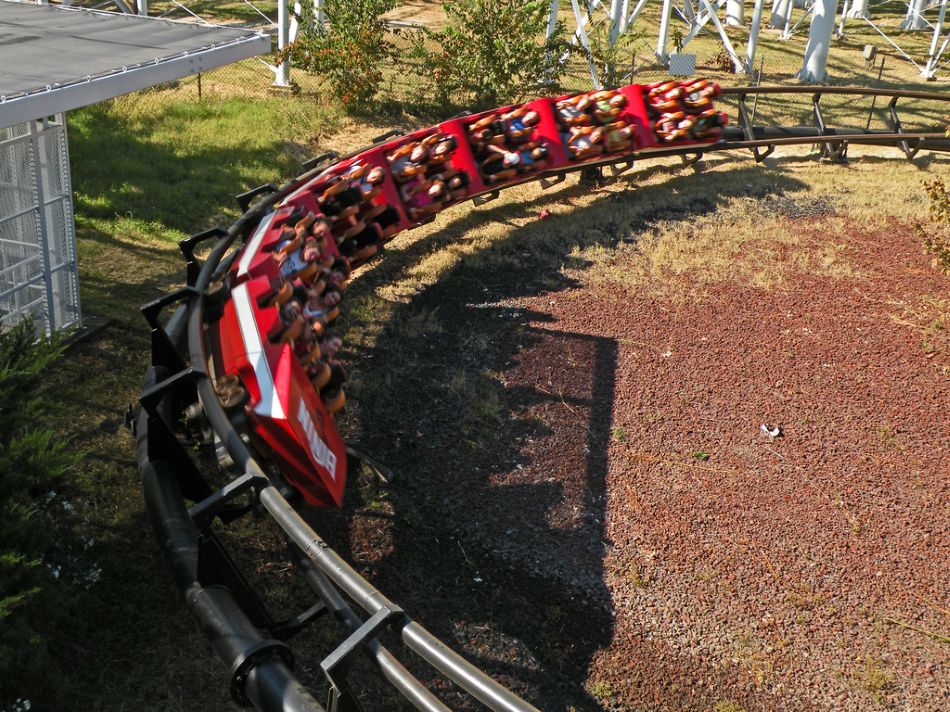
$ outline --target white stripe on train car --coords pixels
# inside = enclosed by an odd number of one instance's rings
[[[245,247],[239,263],[238,275],[242,276],[246,274],[259,248],[265,234],[275,218],[276,214],[273,212],[262,218],[257,229],[250,240]]]
[[[253,367],[260,394],[260,399],[254,410],[258,414],[273,418],[286,418],[278,396],[271,371],[263,348],[260,334],[248,290],[247,283],[243,283],[232,291],[240,329],[245,346],[248,360]]]

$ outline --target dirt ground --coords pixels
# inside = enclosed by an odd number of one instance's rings
[[[866,709],[886,702],[904,709],[939,709],[948,702],[948,645],[923,631],[947,631],[950,398],[946,353],[927,352],[920,331],[903,318],[898,305],[918,302],[948,287],[927,265],[906,226],[835,236],[847,246],[860,277],[839,281],[800,273],[793,288],[775,291],[724,283],[700,300],[675,305],[608,287],[525,301],[524,306],[546,316],[532,321],[540,337],[508,378],[567,396],[551,416],[571,422],[570,398],[591,399],[590,373],[571,342],[606,343],[615,358],[602,375],[614,380],[611,437],[607,458],[603,567],[614,620],[611,643],[593,657],[592,676],[601,700],[622,708],[705,708],[727,699],[748,708]],[[523,477],[534,482],[570,456],[572,447],[547,441]],[[775,439],[761,431],[762,424],[782,430]],[[564,490],[582,490],[586,482],[574,480]],[[812,232],[815,248],[826,236]]]
[[[642,269],[648,227],[592,258],[582,250],[552,270],[498,258],[459,269],[402,303],[392,299],[373,346],[355,356],[354,396],[343,424],[348,437],[394,466],[398,480],[388,489],[370,488],[344,512],[322,521],[333,543],[384,591],[480,665],[544,710],[942,709],[950,702],[950,524],[950,362],[947,279],[930,265],[909,222],[837,219],[828,203],[766,196],[789,240],[775,239],[764,257],[750,241],[735,248],[747,254],[710,284],[691,271],[665,275],[663,289],[628,278]],[[652,222],[679,231],[720,217],[708,204],[684,215],[674,204]],[[368,273],[361,288],[370,291],[392,276]],[[512,251],[532,252],[531,233]],[[561,216],[542,223],[557,232]]]

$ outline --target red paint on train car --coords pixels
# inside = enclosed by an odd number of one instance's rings
[[[250,398],[246,411],[252,424],[252,435],[266,443],[283,476],[301,493],[309,505],[323,507],[341,504],[346,477],[346,452],[333,419],[312,387],[290,344],[271,342],[271,336],[282,329],[277,307],[260,307],[257,301],[267,296],[271,288],[267,278],[256,278],[244,282],[232,290],[232,298],[226,305],[217,330],[223,371],[240,375]]]
[[[564,147],[560,126],[555,113],[554,100],[549,98],[543,98],[529,103],[528,106],[533,110],[538,112],[540,119],[535,135],[539,143],[547,148],[549,156],[548,161],[549,168],[558,168],[568,165],[570,161]]]
[[[639,85],[629,85],[620,88],[620,92],[626,96],[628,103],[623,115],[626,121],[635,127],[634,138],[634,143],[637,150],[644,150],[657,147],[659,143],[652,129],[652,123],[645,100],[643,87]]]
[[[220,374],[237,374],[250,395],[246,410],[251,426],[251,435],[262,451],[268,453],[286,480],[299,491],[308,504],[319,507],[341,504],[346,477],[346,452],[333,420],[295,351],[294,344],[276,341],[285,329],[277,306],[268,306],[284,285],[274,253],[282,238],[282,232],[296,212],[323,214],[317,200],[327,187],[357,163],[385,169],[381,192],[371,200],[376,205],[389,205],[397,211],[399,219],[387,236],[429,220],[411,218],[404,204],[388,158],[398,148],[441,132],[455,137],[458,145],[448,161],[453,168],[468,173],[467,198],[588,164],[595,165],[672,146],[707,146],[716,140],[661,143],[657,138],[641,85],[628,85],[619,89],[628,99],[620,117],[633,128],[632,146],[609,154],[598,154],[584,160],[571,159],[565,144],[566,131],[559,120],[555,104],[560,99],[540,98],[523,106],[538,113],[540,117],[530,139],[548,149],[544,169],[535,169],[494,184],[485,180],[469,139],[468,127],[483,116],[506,114],[518,106],[508,106],[456,119],[389,140],[327,168],[299,187],[253,228],[228,277],[231,299],[225,304],[223,317],[209,326],[215,338],[215,371]],[[340,255],[337,245],[331,239],[321,258]]]

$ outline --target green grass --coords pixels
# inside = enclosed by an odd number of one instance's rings
[[[217,224],[229,224],[239,213],[234,196],[262,183],[282,181],[296,173],[301,159],[308,158],[318,135],[341,124],[339,114],[297,99],[270,100],[233,98],[217,102],[186,102],[144,93],[71,113],[69,124],[75,210],[81,262],[86,265],[81,294],[86,313],[123,318],[137,290],[144,301],[155,297],[169,277],[155,257],[182,238]],[[128,284],[127,276],[137,285],[131,290],[116,289],[115,284]]]

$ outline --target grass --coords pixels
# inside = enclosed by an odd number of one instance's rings
[[[606,701],[611,699],[614,696],[615,692],[611,684],[605,681],[595,681],[589,684],[589,689],[592,695],[599,699]]]
[[[733,701],[729,700],[720,700],[713,706],[713,712],[746,712],[745,708]]]
[[[639,177],[636,203],[613,207],[607,223],[619,231],[623,241],[618,245],[593,241],[589,245],[575,244],[570,257],[579,267],[565,270],[569,276],[597,285],[617,285],[631,292],[648,293],[672,300],[698,299],[724,280],[766,289],[789,289],[796,274],[809,273],[840,279],[857,276],[846,247],[833,238],[855,220],[870,229],[885,227],[894,218],[909,221],[926,208],[920,186],[924,176],[919,165],[892,162],[884,169],[875,158],[844,167],[817,165],[812,160],[787,155],[760,168],[757,175],[735,169],[731,160],[712,162],[701,174],[690,176],[691,189],[679,191],[680,178],[672,180],[674,190],[662,199],[650,189],[655,185],[667,185],[669,174],[658,168]],[[901,200],[882,212],[874,195],[897,189]],[[768,230],[762,230],[763,221],[771,223]],[[807,186],[799,180],[807,172]]]
[[[883,705],[887,700],[889,694],[894,688],[894,672],[883,667],[880,661],[869,655],[862,661],[861,666],[855,673],[855,680],[857,687],[870,694],[877,703]]]

